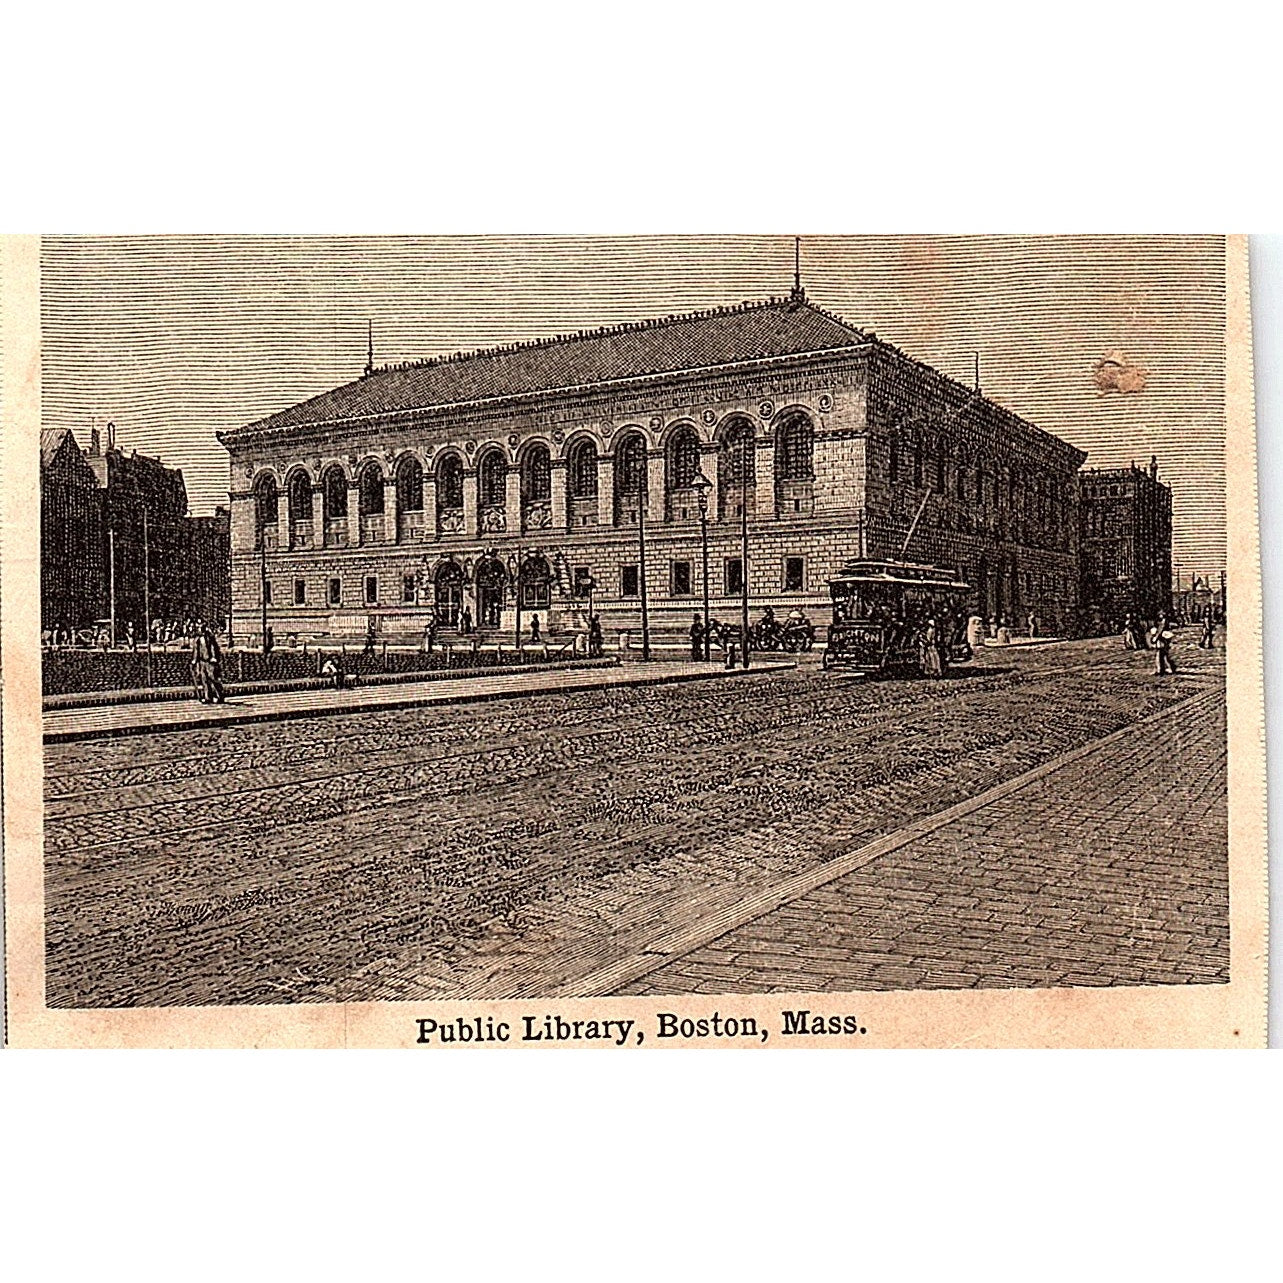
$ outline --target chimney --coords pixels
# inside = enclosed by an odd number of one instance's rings
[[[1156,481],[1158,474],[1158,467],[1156,455],[1151,456],[1149,471],[1151,479]]]
[[[96,459],[100,454],[100,435],[99,430],[95,424],[91,427],[90,438],[89,456]]]
[[[115,427],[114,422],[109,421],[107,425],[107,447],[110,451],[115,448]]]

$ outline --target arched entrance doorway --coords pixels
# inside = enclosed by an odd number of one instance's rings
[[[552,574],[550,566],[546,558],[539,554],[532,554],[522,563],[519,575],[520,604],[523,610],[547,609],[550,603]]]
[[[435,607],[439,626],[457,628],[459,624],[463,600],[464,575],[461,567],[454,562],[447,562],[438,568],[435,577]]]
[[[494,558],[485,558],[477,564],[475,578],[479,626],[485,628],[495,628],[500,625],[505,596],[506,574],[502,564]]]

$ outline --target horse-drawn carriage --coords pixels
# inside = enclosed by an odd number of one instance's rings
[[[966,662],[972,655],[965,633],[966,606],[971,587],[950,569],[910,563],[861,559],[847,563],[840,575],[829,581],[834,613],[823,658],[823,668],[847,667],[869,672],[904,670],[937,676],[952,663]]]
[[[816,632],[814,625],[801,612],[793,612],[782,620],[777,619],[769,608],[762,619],[749,627],[750,650],[754,652],[776,652],[799,653],[813,649]],[[714,619],[710,625],[709,637],[710,643],[726,650],[733,646],[742,654],[742,626],[738,624],[726,624]]]

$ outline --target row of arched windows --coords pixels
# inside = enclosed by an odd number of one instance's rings
[[[597,499],[600,464],[612,463],[617,524],[635,520],[641,497],[648,492],[648,442],[639,430],[623,432],[608,455],[599,455],[595,441],[584,437],[571,444],[566,457],[567,498],[574,503]],[[756,435],[752,420],[734,416],[723,425],[717,440],[718,517],[739,516],[741,503],[754,504]],[[688,518],[696,501],[696,482],[702,475],[703,444],[693,426],[679,426],[667,439],[664,449],[664,483],[670,518],[677,512]],[[787,415],[776,428],[775,480],[795,487],[813,480],[814,427],[808,415],[800,411]],[[523,506],[546,504],[552,497],[552,460],[548,445],[535,442],[522,451],[516,463]],[[478,503],[484,509],[506,507],[509,461],[501,449],[484,449],[476,460]],[[438,514],[462,512],[464,485],[463,456],[451,451],[438,458],[434,470]],[[417,456],[405,455],[394,470],[398,514],[423,512],[424,470]],[[325,525],[348,519],[349,495],[347,475],[340,465],[331,465],[322,472],[319,487]],[[369,461],[356,475],[360,518],[381,516],[384,512],[384,476],[379,462]],[[308,472],[296,468],[285,481],[292,523],[314,522],[314,488]],[[254,493],[259,530],[277,523],[280,510],[275,479],[265,474],[256,483]]]

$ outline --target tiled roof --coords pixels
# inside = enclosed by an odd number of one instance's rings
[[[355,419],[413,409],[444,407],[462,403],[607,383],[624,379],[718,366],[749,360],[859,346],[872,337],[802,299],[784,298],[512,345],[383,369],[231,433],[220,434],[224,440],[246,433]]]

